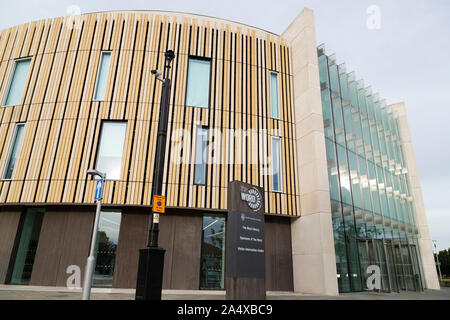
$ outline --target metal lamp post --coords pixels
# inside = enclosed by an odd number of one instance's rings
[[[92,236],[90,248],[90,253],[87,261],[85,273],[83,289],[82,298],[84,300],[89,300],[92,284],[93,276],[95,265],[95,254],[94,252],[97,238],[99,219],[101,211],[101,204],[103,196],[103,184],[107,174],[94,170],[88,170],[87,174],[93,176],[93,177],[97,176],[101,179],[97,183],[95,195],[95,200],[97,201],[97,205]]]
[[[438,258],[439,253],[437,249],[437,242],[436,240],[432,240],[432,242],[433,242],[436,254],[436,257],[438,269],[440,281],[442,282],[442,276],[440,267],[439,256]]]
[[[155,203],[152,203],[152,217],[151,226],[149,231],[147,248],[140,250],[135,300],[161,300],[165,249],[158,247],[159,225],[159,214],[155,209]],[[161,79],[162,72],[156,70],[152,70],[152,74],[156,76],[159,81],[163,82],[162,95],[158,128],[157,144],[155,158],[155,165],[152,188],[152,202],[155,196],[162,196],[162,189],[167,133],[169,110],[169,104],[171,85],[171,81],[169,77],[169,72],[171,67],[171,63],[175,57],[173,50],[168,50],[165,54],[165,78]]]

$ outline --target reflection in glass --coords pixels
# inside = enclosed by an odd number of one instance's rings
[[[17,159],[21,144],[24,126],[24,124],[19,124],[16,126],[16,130],[14,139],[12,147],[7,164],[6,170],[5,172],[4,179],[11,179],[12,175]]]
[[[14,69],[6,98],[3,105],[8,106],[19,105],[21,102],[26,83],[28,76],[29,70],[31,63],[31,58],[23,59],[15,61]]]
[[[122,157],[125,137],[126,129],[126,122],[104,122],[103,124],[97,161],[96,169],[102,172],[106,173],[106,179],[120,179]]]
[[[200,289],[224,289],[224,285],[225,277],[224,273],[225,269],[225,217],[218,215],[204,215],[203,220],[202,244],[201,253],[201,264]]]
[[[190,58],[189,61],[188,77],[187,86],[186,102],[186,106],[190,107],[194,107],[209,108],[210,77],[211,62],[206,60]]]
[[[275,191],[281,192],[282,190],[282,186],[281,158],[281,139],[278,137],[272,137],[272,175],[273,173],[272,180],[272,190]]]
[[[274,72],[270,72],[270,89],[271,117],[277,119],[281,118],[280,117],[279,106],[279,99],[278,78],[278,74]]]
[[[113,282],[114,269],[121,221],[121,212],[111,211],[102,211],[100,216],[98,233],[96,245],[96,265],[92,283],[97,286],[112,286]]]
[[[195,152],[194,176],[194,184],[199,185],[204,185],[206,182],[206,160],[207,138],[207,129],[201,127],[197,127],[196,145]]]
[[[110,68],[111,52],[102,52],[101,57],[97,78],[94,100],[99,101],[101,101],[105,99],[105,94],[106,90],[109,71]]]

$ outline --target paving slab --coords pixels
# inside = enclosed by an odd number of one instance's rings
[[[267,300],[450,300],[450,287],[442,287],[441,290],[426,290],[422,292],[382,293],[369,292],[357,293],[347,293],[336,296],[315,296],[304,294],[289,292],[267,292]],[[54,287],[11,286],[7,285],[0,285],[0,300],[80,300],[82,294],[80,289],[73,289]],[[165,300],[225,300],[225,291],[212,291],[170,290],[163,290],[162,299]],[[134,300],[135,294],[133,289],[123,289],[93,288],[91,294],[91,300]]]

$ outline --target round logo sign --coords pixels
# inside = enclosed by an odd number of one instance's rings
[[[241,192],[241,198],[242,200],[247,202],[247,205],[254,211],[258,211],[261,209],[262,203],[262,197],[258,189],[252,187],[245,192]]]

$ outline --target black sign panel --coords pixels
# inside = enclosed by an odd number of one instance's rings
[[[226,271],[227,277],[238,278],[265,278],[265,259],[264,220],[264,195],[262,188],[235,181],[230,183],[228,204],[229,208],[227,223],[227,250]]]

